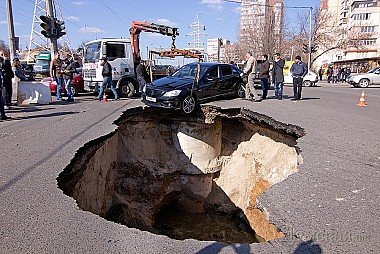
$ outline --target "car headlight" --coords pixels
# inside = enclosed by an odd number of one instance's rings
[[[162,96],[171,97],[178,96],[181,92],[181,90],[173,90],[168,92],[167,92]]]

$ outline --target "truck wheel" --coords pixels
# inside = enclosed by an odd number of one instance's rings
[[[358,84],[359,87],[364,88],[368,87],[369,85],[369,80],[364,78],[365,79],[361,79]]]
[[[132,82],[132,81],[127,79],[122,81],[119,86],[119,96],[122,97],[127,98],[131,98],[135,92],[135,88],[133,83]]]
[[[196,100],[194,96],[195,95],[187,94],[184,98],[181,103],[181,112],[184,114],[188,115],[194,112],[194,111],[196,107]]]
[[[308,80],[304,80],[306,81],[303,81],[303,86],[307,87],[311,87],[312,86],[312,82]]]

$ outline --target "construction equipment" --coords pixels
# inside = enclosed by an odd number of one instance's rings
[[[174,57],[178,56],[191,57],[200,59],[200,56],[187,50],[182,50],[175,48],[175,38],[179,35],[178,28],[173,28],[168,26],[145,22],[133,21],[130,30],[131,38],[118,39],[108,38],[101,39],[89,42],[84,45],[83,60],[83,77],[85,90],[91,92],[98,92],[103,79],[101,75],[102,67],[99,60],[105,56],[112,67],[112,79],[121,97],[132,97],[138,89],[138,83],[136,78],[135,69],[138,59],[141,58],[139,44],[139,36],[142,31],[146,32],[157,33],[172,37],[171,51],[155,52],[154,53],[164,57]]]

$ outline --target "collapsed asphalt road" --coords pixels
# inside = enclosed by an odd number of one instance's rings
[[[239,100],[221,101],[210,103],[223,107],[246,107],[268,115],[281,122],[294,124],[304,128],[306,135],[298,140],[298,145],[302,150],[303,164],[298,167],[299,171],[280,183],[273,186],[259,197],[258,202],[267,213],[271,222],[285,234],[284,238],[258,244],[231,244],[192,240],[174,240],[167,237],[113,223],[91,213],[80,210],[74,199],[65,195],[58,187],[56,178],[69,163],[78,149],[88,142],[113,131],[115,127],[112,123],[128,108],[142,105],[138,100],[125,100],[118,102],[101,103],[81,98],[69,106],[58,103],[46,106],[39,106],[32,109],[16,108],[9,114],[17,120],[0,123],[1,161],[0,197],[1,201],[0,233],[1,253],[114,253],[217,253],[293,253],[330,253],[334,252],[363,253],[375,252],[380,249],[380,245],[377,241],[379,218],[377,207],[379,203],[378,176],[380,150],[378,139],[380,127],[378,109],[380,100],[380,91],[374,87],[366,90],[367,108],[355,107],[361,92],[355,89],[327,87],[304,89],[305,100],[298,102],[270,100],[257,104]]]

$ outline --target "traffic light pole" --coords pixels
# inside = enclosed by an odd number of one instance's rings
[[[55,53],[59,52],[58,51],[57,37],[54,35],[50,37],[51,47],[51,52],[52,58],[54,57]],[[55,20],[54,19],[53,7],[52,0],[46,0],[47,14],[47,15],[51,17],[51,20]],[[54,23],[52,21],[51,27],[55,26],[54,25]]]
[[[310,20],[309,21],[309,35],[308,52],[308,71],[310,70],[311,64],[311,56],[312,52],[311,48],[312,36],[312,9],[314,8],[310,7],[310,12],[309,16]]]

